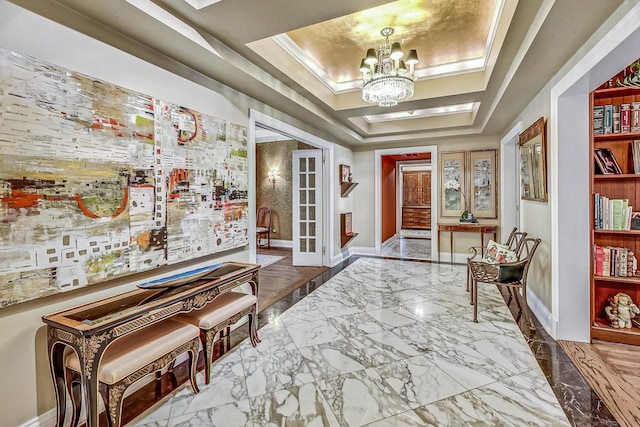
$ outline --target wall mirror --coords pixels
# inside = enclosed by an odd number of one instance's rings
[[[546,122],[542,117],[520,134],[519,140],[520,150],[520,160],[521,198],[525,200],[547,201],[546,164]]]

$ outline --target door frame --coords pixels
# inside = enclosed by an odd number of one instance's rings
[[[509,232],[515,226],[520,227],[520,169],[519,146],[519,136],[523,129],[523,122],[519,121],[500,141],[500,172],[501,176],[498,180],[500,184],[500,230],[505,233]],[[504,233],[501,237],[505,237]]]
[[[381,211],[382,203],[382,188],[381,183],[382,157],[389,155],[397,155],[417,153],[431,153],[432,180],[431,183],[432,207],[432,232],[431,247],[432,259],[438,256],[438,250],[437,238],[433,238],[437,232],[438,206],[438,183],[437,171],[434,180],[434,171],[438,170],[438,148],[435,144],[430,146],[421,146],[401,148],[380,149],[374,151],[375,162],[374,173],[374,254],[380,256],[382,251],[381,247],[382,227]]]
[[[257,127],[268,129],[317,148],[321,149],[325,160],[322,165],[323,185],[324,190],[322,196],[323,209],[321,213],[322,217],[322,244],[326,249],[322,258],[323,266],[331,266],[330,261],[333,254],[334,243],[332,230],[334,229],[335,219],[333,214],[334,208],[334,190],[336,177],[328,171],[333,170],[334,158],[334,147],[332,143],[268,115],[253,109],[249,109],[248,144],[249,201],[249,254],[250,262],[255,262],[257,252],[255,235],[256,209],[256,147],[255,136]]]
[[[403,167],[421,167],[419,170],[431,172],[431,186],[433,189],[433,178],[434,176],[431,163],[426,160],[409,160],[405,161],[400,161],[396,162],[397,168],[396,175],[397,173],[397,187],[396,191],[398,195],[397,199],[396,214],[396,237],[399,238],[401,233],[402,225],[402,209],[404,202],[403,198],[404,194],[403,183]]]

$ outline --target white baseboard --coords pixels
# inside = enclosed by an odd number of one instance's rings
[[[536,317],[542,326],[545,330],[551,337],[555,339],[555,330],[553,318],[552,313],[545,307],[537,296],[529,288],[527,291],[527,302],[530,310]]]
[[[350,251],[352,255],[366,256],[375,256],[375,248],[373,247],[354,246],[350,248]]]
[[[282,247],[289,248],[293,248],[293,244],[292,240],[276,240],[272,239],[271,242],[271,246],[276,247]]]
[[[459,264],[467,264],[467,260],[470,254],[466,253],[454,253],[453,256],[453,262]],[[451,262],[450,252],[440,252],[440,262],[443,263],[447,263]],[[433,261],[438,261],[438,259],[433,257]]]
[[[56,423],[57,419],[57,411],[55,407],[51,409],[37,417],[30,420],[20,426],[21,427],[54,427]]]
[[[381,246],[381,252],[383,252],[396,242],[397,238],[398,238],[397,234],[393,236],[385,241]]]

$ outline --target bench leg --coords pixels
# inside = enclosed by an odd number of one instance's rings
[[[67,368],[66,373],[66,383],[69,394],[71,398],[72,408],[72,418],[69,426],[78,427],[81,410],[82,402],[82,390],[80,376],[79,374]]]
[[[257,316],[257,307],[258,306],[254,305],[251,312],[248,314],[249,318],[248,317],[249,329],[249,335],[251,342],[254,347],[261,341],[258,335],[257,326],[258,319]]]
[[[472,303],[474,307],[474,313],[473,322],[478,323],[477,315],[478,309],[477,288],[477,283],[476,279],[471,281],[472,291]]]

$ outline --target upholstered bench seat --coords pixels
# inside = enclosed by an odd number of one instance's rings
[[[156,372],[170,364],[181,354],[189,352],[190,381],[194,392],[199,392],[195,379],[196,365],[200,342],[200,329],[191,324],[168,319],[151,325],[114,341],[104,352],[98,370],[98,379],[101,384],[100,391],[107,407],[111,426],[116,427],[120,425],[121,408],[125,389],[136,381],[148,374]],[[72,371],[79,372],[80,364],[77,354],[73,352],[66,357],[65,366]],[[75,424],[80,411],[78,399],[74,398],[75,416]],[[67,384],[71,391],[71,384]]]
[[[205,366],[205,382],[208,384],[210,380],[210,365],[212,361],[213,349],[213,343],[218,333],[223,333],[226,329],[228,334],[230,327],[246,315],[249,315],[249,336],[251,341],[254,346],[260,341],[257,335],[256,321],[257,309],[257,299],[255,295],[233,292],[227,292],[218,296],[211,302],[201,309],[192,311],[192,312],[175,316],[174,319],[196,326],[201,329],[200,335],[206,359]]]

